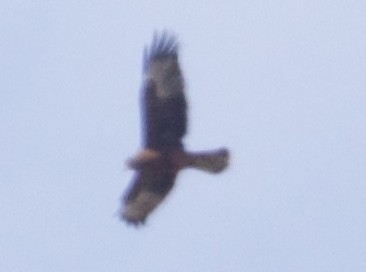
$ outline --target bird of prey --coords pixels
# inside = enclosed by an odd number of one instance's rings
[[[143,149],[138,155],[127,162],[128,167],[135,170],[134,178],[129,188],[122,199],[122,207],[120,213],[120,218],[134,225],[143,224],[148,216],[164,199],[173,187],[178,172],[185,168],[196,168],[212,173],[219,173],[227,167],[229,160],[229,151],[225,148],[202,152],[190,152],[186,151],[182,142],[182,138],[187,132],[187,104],[184,91],[184,79],[179,65],[178,56],[179,45],[175,36],[165,31],[159,35],[155,33],[150,49],[145,48],[143,63],[143,82],[141,102],[142,110]]]

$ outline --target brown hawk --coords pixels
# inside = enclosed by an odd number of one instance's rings
[[[178,172],[185,168],[196,168],[212,173],[219,173],[227,167],[229,159],[229,151],[224,148],[213,151],[192,153],[185,150],[181,138],[186,134],[187,126],[187,104],[184,92],[184,82],[178,60],[178,42],[173,35],[164,32],[160,36],[155,33],[152,44],[149,50],[145,48],[143,72],[144,78],[144,85],[142,89],[143,142],[143,151],[134,158],[128,161],[128,166],[136,172],[133,182],[122,200],[123,204],[120,214],[121,218],[130,223],[137,225],[145,222],[147,217],[163,200],[172,188]]]

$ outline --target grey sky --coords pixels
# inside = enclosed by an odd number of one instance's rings
[[[22,272],[75,271],[267,271],[365,271],[366,267],[366,36],[365,1],[148,1],[4,1],[0,6],[0,271]],[[141,81],[143,46],[150,43],[153,30],[174,30],[181,42],[180,59],[187,83],[190,124],[185,142],[188,149],[201,150],[227,145],[233,153],[231,167],[223,174],[214,176],[192,170],[181,173],[174,191],[167,200],[149,219],[146,227],[137,230],[127,226],[116,217],[120,196],[130,181],[132,173],[125,168],[124,161],[140,149],[140,125],[139,92]]]

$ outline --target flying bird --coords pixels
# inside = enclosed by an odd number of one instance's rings
[[[120,218],[134,225],[143,224],[148,216],[165,198],[171,190],[179,171],[186,168],[196,168],[212,173],[218,173],[222,171],[228,166],[229,158],[229,152],[225,147],[213,151],[195,152],[189,152],[185,150],[182,140],[187,131],[187,103],[184,90],[184,79],[179,65],[178,56],[179,45],[175,36],[167,32],[159,34],[155,33],[150,49],[145,48],[143,62],[143,82],[141,102],[142,112],[143,149],[138,155],[127,162],[128,167],[135,170],[134,178],[126,193],[122,198],[122,207],[120,213]]]

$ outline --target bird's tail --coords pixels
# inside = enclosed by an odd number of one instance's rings
[[[186,161],[187,159],[186,167],[196,168],[207,172],[214,173],[218,173],[224,170],[228,166],[229,162],[229,151],[225,148],[220,148],[222,149],[212,151],[198,152],[186,152]]]

